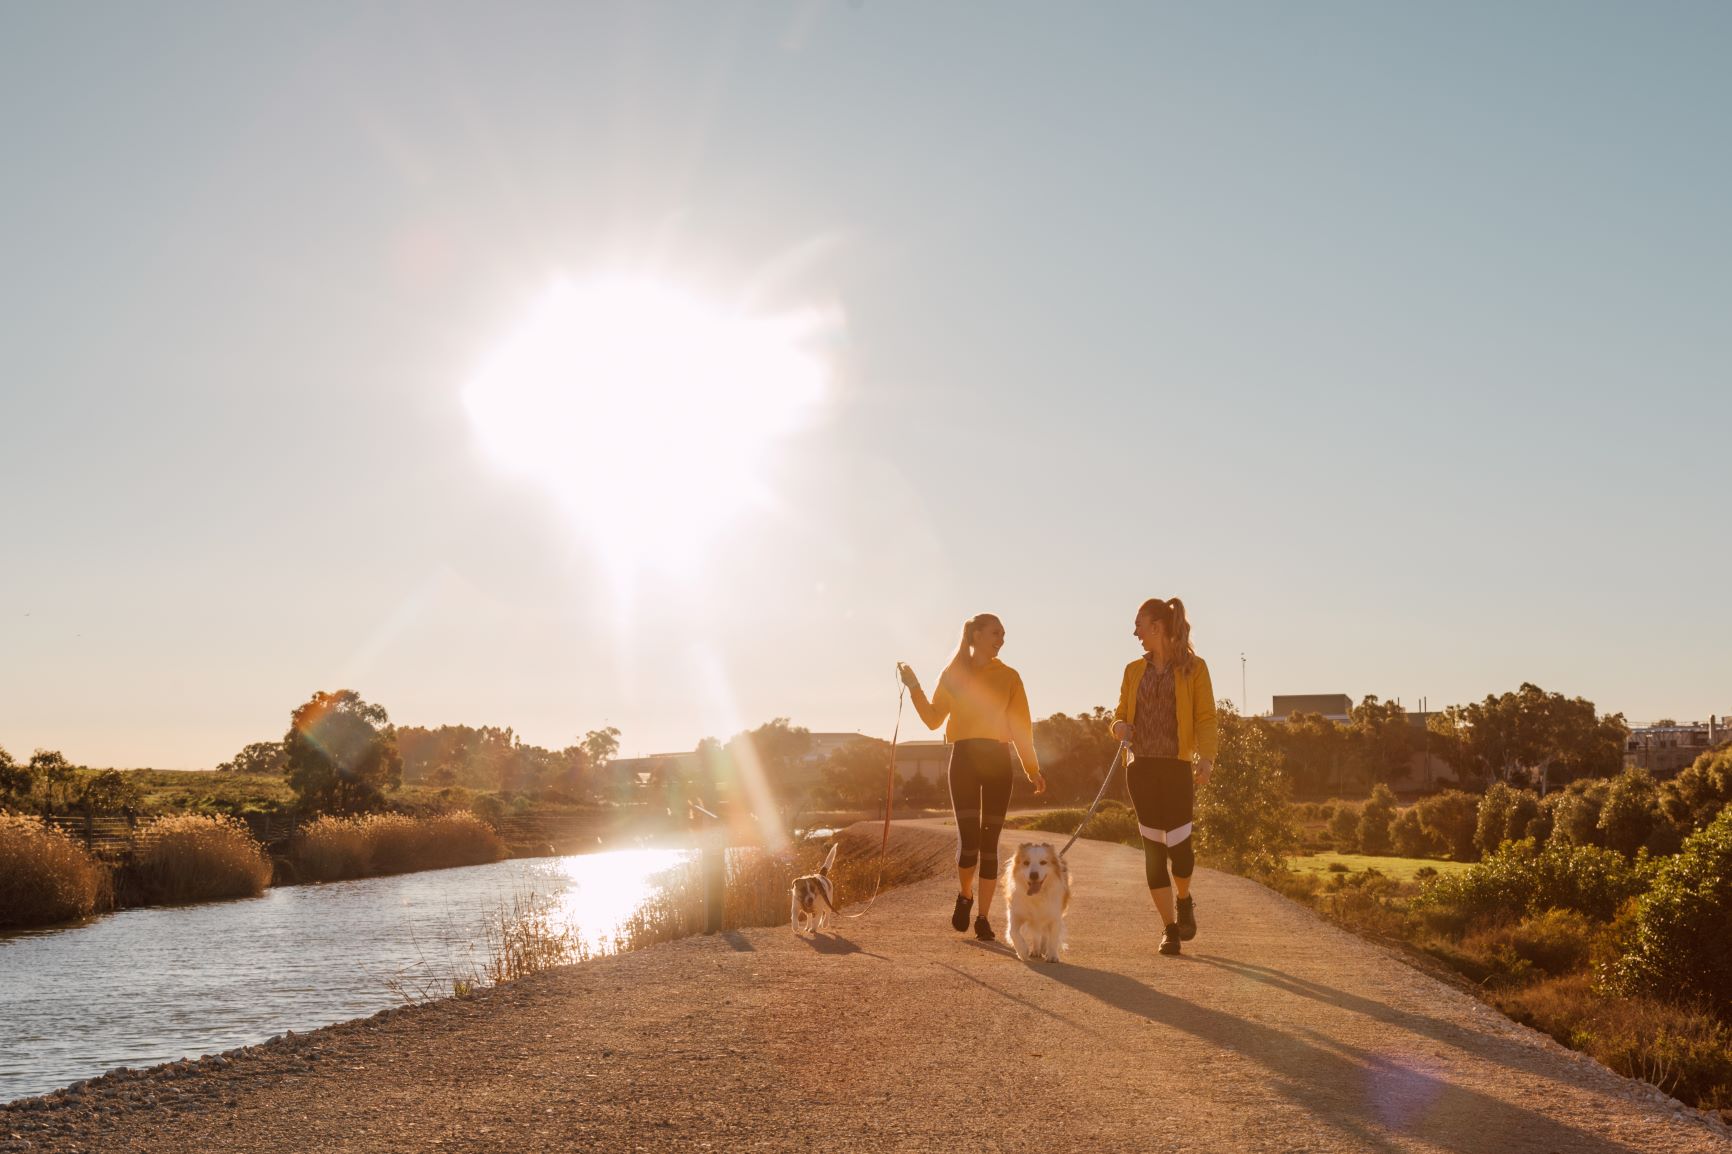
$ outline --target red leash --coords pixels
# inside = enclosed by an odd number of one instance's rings
[[[899,675],[899,689],[897,715],[890,750],[883,826],[877,878],[872,896],[859,912],[850,914],[837,912],[837,916],[854,919],[863,917],[875,902],[881,891],[891,826],[891,817],[893,809],[895,774],[900,724],[906,692],[906,684],[901,684]]]

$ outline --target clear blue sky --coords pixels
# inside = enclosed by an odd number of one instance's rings
[[[405,724],[506,724],[540,745],[613,723],[629,752],[675,749],[783,714],[813,728],[888,733],[899,657],[933,678],[966,615],[997,611],[1038,716],[1108,701],[1143,597],[1182,595],[1220,695],[1238,699],[1243,651],[1254,710],[1280,692],[1372,693],[1436,707],[1535,682],[1642,720],[1732,711],[1732,512],[1725,460],[1732,421],[1731,8],[1720,4],[909,5],[15,4],[0,7],[0,744],[20,756],[41,745],[91,765],[209,766],[282,729],[312,690],[353,686]],[[553,279],[626,268],[703,297],[835,317],[817,418],[764,453],[768,505],[736,514],[680,566],[634,570],[625,590],[549,492],[483,453],[462,390]],[[608,443],[609,429],[574,420],[568,439],[663,466],[654,443]]]

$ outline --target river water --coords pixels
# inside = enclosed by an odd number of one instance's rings
[[[600,952],[617,927],[657,890],[658,878],[692,856],[689,850],[636,849],[493,864],[320,885],[274,888],[256,899],[122,911],[76,927],[0,935],[0,1101],[36,1094],[124,1065],[135,1067],[208,1054],[373,1013],[413,995],[449,994],[453,976],[476,972],[487,959],[486,929],[504,911],[533,902]]]

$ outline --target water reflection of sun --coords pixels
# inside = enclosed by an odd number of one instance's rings
[[[658,894],[660,877],[691,859],[694,851],[678,849],[642,849],[607,852],[605,870],[596,870],[596,856],[578,855],[559,859],[555,867],[566,883],[548,909],[549,928],[556,932],[568,931],[592,953],[609,952],[617,933],[639,909]]]

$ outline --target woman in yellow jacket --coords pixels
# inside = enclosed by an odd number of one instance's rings
[[[1191,646],[1190,629],[1181,600],[1146,600],[1136,615],[1134,631],[1145,653],[1126,667],[1114,716],[1113,736],[1130,742],[1134,759],[1127,770],[1127,781],[1137,815],[1144,848],[1147,884],[1165,927],[1159,953],[1179,955],[1181,941],[1191,940],[1198,930],[1189,886],[1195,863],[1192,835],[1194,788],[1209,781],[1219,746],[1212,686],[1207,666]]]
[[[966,931],[978,880],[980,911],[973,921],[977,938],[993,941],[989,915],[998,873],[997,848],[1011,793],[1011,751],[1014,747],[1037,796],[1046,789],[1033,744],[1030,708],[1019,673],[996,658],[1006,639],[1002,623],[993,614],[980,614],[964,623],[960,647],[942,673],[930,701],[910,668],[900,663],[899,672],[922,721],[933,730],[946,721],[945,740],[952,743],[948,775],[959,840],[959,892],[952,914],[953,929]]]

